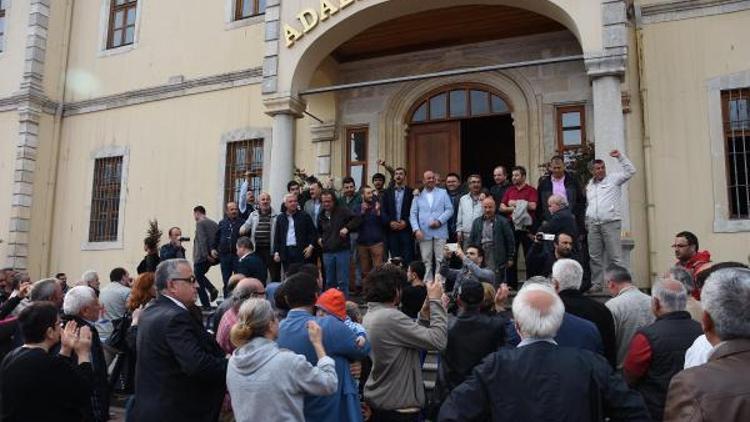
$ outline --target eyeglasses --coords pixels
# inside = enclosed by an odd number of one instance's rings
[[[680,248],[685,248],[691,246],[688,244],[674,244],[670,246],[675,249]]]
[[[258,291],[251,293],[251,297],[262,297],[266,295],[266,291],[265,290],[263,291]]]
[[[184,281],[189,283],[192,284],[196,282],[196,277],[193,275],[189,276],[191,277],[183,278],[173,278],[170,280],[177,281]]]

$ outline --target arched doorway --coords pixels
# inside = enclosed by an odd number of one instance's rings
[[[498,165],[509,167],[515,164],[515,138],[511,108],[502,94],[487,86],[480,84],[467,83],[442,87],[427,94],[414,104],[407,114],[406,121],[408,125],[407,159],[410,181],[413,186],[418,183],[423,172],[428,169],[434,170],[444,176],[452,171],[465,177],[470,174],[481,174],[485,186],[492,186],[492,170]]]

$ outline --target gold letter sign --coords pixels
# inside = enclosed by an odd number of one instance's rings
[[[284,24],[284,31],[286,42],[286,46],[290,48],[307,33],[313,30],[317,26],[319,22],[323,22],[336,15],[339,11],[344,9],[353,4],[356,0],[338,0],[338,7],[335,6],[336,0],[320,0],[319,12],[311,8],[305,9],[297,14],[297,20],[301,28],[298,26],[296,27],[289,24]]]

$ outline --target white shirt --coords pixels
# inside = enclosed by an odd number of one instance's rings
[[[187,308],[183,303],[172,297],[168,295],[164,294],[161,294],[166,297],[172,301],[180,307],[186,310],[187,310]]]
[[[286,246],[296,246],[297,242],[296,241],[296,235],[294,222],[293,215],[287,214],[287,218],[289,223],[288,226],[288,230],[286,236]]]
[[[478,194],[476,200],[471,193],[467,193],[460,198],[459,202],[458,213],[456,221],[456,230],[468,234],[471,232],[473,223],[477,218],[482,216],[483,212],[483,208]]]
[[[427,202],[430,208],[432,208],[434,201],[434,189],[430,190],[424,189],[423,192],[425,194]]]
[[[707,339],[706,335],[704,334],[696,338],[691,347],[687,349],[685,356],[684,369],[702,365],[708,362],[709,358],[715,349]]]
[[[621,220],[621,202],[622,190],[621,186],[629,180],[636,172],[635,168],[632,163],[624,154],[620,154],[618,160],[624,172],[608,173],[603,179],[597,182],[592,178],[586,186],[587,205],[586,214],[586,220],[592,222],[601,223]]]
[[[538,338],[528,337],[530,338],[525,338],[521,340],[517,346],[517,348],[519,348],[527,346],[535,343],[542,342],[551,343],[549,344],[557,345],[556,341],[552,338]]]

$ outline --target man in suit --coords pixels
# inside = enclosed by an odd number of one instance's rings
[[[414,257],[414,245],[412,235],[412,228],[409,221],[409,216],[412,202],[414,197],[411,188],[406,185],[406,171],[403,167],[395,168],[393,180],[394,184],[385,191],[383,202],[383,210],[385,223],[387,224],[387,236],[388,248],[392,257],[400,257],[404,263],[409,263],[413,261]]]
[[[210,307],[210,303],[218,297],[218,290],[213,286],[206,276],[211,266],[215,264],[215,259],[211,254],[212,245],[219,227],[216,222],[206,216],[206,210],[202,205],[198,205],[193,209],[193,213],[196,224],[196,233],[194,239],[193,259],[195,276],[199,284],[198,293],[202,307]],[[210,294],[210,298],[206,292],[207,290]]]
[[[196,280],[188,261],[181,259],[172,259],[160,263],[155,272],[155,284],[159,293],[153,304],[145,309],[141,315],[137,337],[136,387],[135,402],[132,412],[132,420],[141,422],[190,421],[217,421],[224,394],[227,362],[222,351],[202,325],[188,310],[188,306],[193,306],[196,298]]]
[[[750,376],[750,312],[747,304],[750,303],[750,270],[741,268],[728,268],[716,271],[710,275],[702,291],[702,303],[704,310],[702,318],[702,327],[707,339],[714,348],[706,364],[684,370],[673,377],[668,391],[665,408],[664,421],[750,421],[750,391],[747,387]]]
[[[242,274],[247,277],[251,278],[255,278],[261,281],[265,287],[267,276],[267,269],[260,257],[257,256],[254,252],[254,246],[248,236],[242,236],[237,241],[236,246],[238,259],[235,263],[234,270],[234,274]]]
[[[443,249],[448,238],[448,231],[447,224],[454,212],[452,203],[445,190],[436,186],[437,180],[434,171],[428,170],[423,173],[424,190],[413,200],[410,212],[410,224],[415,237],[418,243],[422,260],[427,270],[425,280],[433,280],[433,257],[436,261],[435,266],[439,268],[444,256]]]
[[[583,269],[577,261],[565,258],[557,260],[552,268],[552,279],[559,284],[559,295],[565,305],[565,311],[594,323],[597,327],[602,337],[604,348],[604,355],[615,369],[617,352],[614,319],[610,311],[604,304],[583,295],[580,290],[583,277]]]
[[[464,383],[453,390],[440,411],[439,421],[490,420],[494,422],[550,420],[569,421],[599,421],[608,417],[614,420],[650,421],[642,397],[627,387],[622,379],[602,357],[585,350],[558,346],[553,339],[563,320],[565,308],[561,300],[550,287],[538,284],[531,284],[522,288],[513,303],[513,314],[517,330],[522,339],[517,348],[500,350],[485,358]]]
[[[299,209],[297,195],[293,193],[288,193],[284,197],[285,212],[277,217],[273,244],[274,261],[282,263],[285,272],[291,263],[312,263],[314,250],[314,244],[317,238],[313,222],[309,215]]]
[[[495,285],[506,282],[506,271],[514,262],[516,249],[514,241],[514,233],[506,218],[496,213],[496,205],[492,196],[488,196],[482,200],[483,214],[472,222],[469,240],[469,245],[481,245],[484,251],[486,267],[495,272]]]

